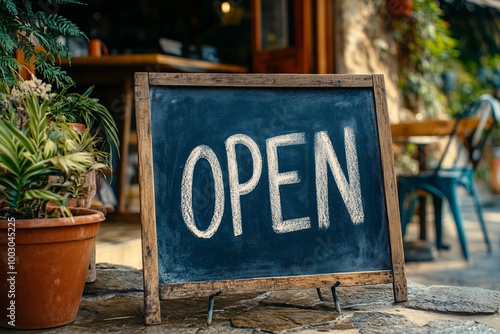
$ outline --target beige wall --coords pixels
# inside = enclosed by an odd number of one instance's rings
[[[368,74],[375,73],[385,75],[390,122],[399,122],[401,113],[402,98],[397,88],[397,72],[396,49],[395,43],[387,31],[391,16],[385,11],[385,0],[336,0],[335,20],[336,24],[336,73],[349,74]]]

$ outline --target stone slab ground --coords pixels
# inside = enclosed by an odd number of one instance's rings
[[[143,326],[143,313],[142,272],[133,268],[100,264],[98,268],[96,282],[87,284],[77,319],[74,323],[55,329],[39,331],[2,330],[6,333],[17,333],[38,332],[59,334],[64,333],[194,333],[254,333],[258,332],[283,333],[321,333],[325,332],[349,334],[354,333],[465,333],[500,333],[500,292],[482,288],[427,285],[409,282],[409,302],[393,304],[392,285],[378,285],[362,287],[338,288],[338,293],[343,313],[337,313],[328,291],[322,291],[326,301],[321,301],[314,289],[247,294],[221,295],[216,297],[212,325],[206,325],[208,298],[179,299],[161,302],[162,324],[157,326]]]

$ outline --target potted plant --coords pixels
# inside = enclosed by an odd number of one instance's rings
[[[0,326],[19,329],[48,328],[66,324],[75,320],[84,286],[94,239],[104,215],[99,211],[69,207],[71,197],[78,199],[88,192],[87,175],[111,170],[111,147],[118,144],[117,130],[111,114],[96,100],[90,97],[91,89],[83,94],[68,93],[72,81],[58,66],[57,59],[70,58],[68,50],[58,40],[58,35],[83,36],[82,32],[73,24],[50,9],[65,3],[78,2],[71,0],[49,0],[45,1],[5,0],[0,9],[0,118],[0,281]],[[36,72],[44,81],[31,76],[31,80],[21,80],[19,73],[20,66],[15,57],[16,50],[22,52],[25,62],[32,61]],[[86,125],[81,129],[71,123],[77,119]]]
[[[50,112],[54,96],[49,93],[48,86],[38,80],[33,82],[23,82],[16,87],[3,86],[0,126],[0,196],[3,201],[1,215],[4,220],[0,222],[1,278],[4,282],[11,277],[13,283],[1,288],[0,309],[5,310],[13,306],[15,317],[8,318],[8,313],[0,318],[0,324],[5,327],[26,328],[45,328],[65,324],[75,319],[84,285],[93,242],[100,221],[104,220],[103,214],[99,212],[78,210],[71,212],[68,206],[68,199],[77,191],[83,175],[93,170],[101,170],[108,167],[98,160],[104,153],[95,148],[99,140],[96,136],[90,136],[87,131],[79,133],[62,120],[54,121]],[[91,215],[79,217],[82,213]]]
[[[99,145],[100,150],[108,152],[107,159],[112,160],[112,146],[118,147],[119,143],[117,127],[111,114],[97,99],[91,97],[92,87],[82,94],[67,92],[75,83],[60,66],[61,59],[67,59],[71,66],[71,55],[68,48],[61,41],[60,37],[87,37],[75,24],[58,14],[60,6],[66,4],[83,4],[78,0],[47,0],[41,1],[19,0],[5,0],[0,8],[0,24],[2,25],[0,43],[0,78],[2,82],[15,85],[19,79],[19,73],[23,66],[22,63],[32,63],[37,75],[53,85],[61,91],[55,97],[51,112],[55,120],[63,119],[67,122],[83,123],[86,127],[91,129],[92,134],[98,133],[102,140]],[[30,75],[26,79],[32,79]]]
[[[0,309],[15,308],[13,320],[5,316],[0,317],[0,324],[5,327],[26,328],[42,328],[58,326],[75,320],[84,285],[94,239],[98,229],[98,223],[105,219],[102,213],[90,210],[71,210],[68,206],[69,197],[77,197],[81,191],[84,175],[91,171],[101,171],[109,167],[103,162],[107,153],[98,149],[99,137],[90,134],[90,129],[79,133],[63,120],[55,120],[50,111],[56,98],[40,80],[23,82],[16,87],[3,85],[1,95],[2,105],[0,121],[0,166],[0,198],[3,203],[0,215],[4,220],[0,221],[0,278],[4,282],[11,277],[14,283],[0,286]],[[70,268],[63,267],[66,261]]]

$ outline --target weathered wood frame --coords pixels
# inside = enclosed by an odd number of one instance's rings
[[[363,285],[392,283],[395,302],[407,301],[407,290],[396,181],[393,166],[393,156],[392,143],[383,75],[307,75],[285,74],[274,75],[250,74],[184,74],[162,73],[135,73],[135,96],[138,140],[140,197],[142,232],[142,247],[144,280],[145,324],[150,325],[161,324],[160,300],[184,297],[210,296],[219,292],[233,293],[312,288],[330,288],[339,280],[342,287]],[[387,217],[392,266],[392,270],[285,277],[262,278],[183,283],[160,285],[159,281],[154,186],[153,159],[149,91],[149,86],[252,87],[337,87],[348,88],[373,87],[376,118],[378,133]]]

